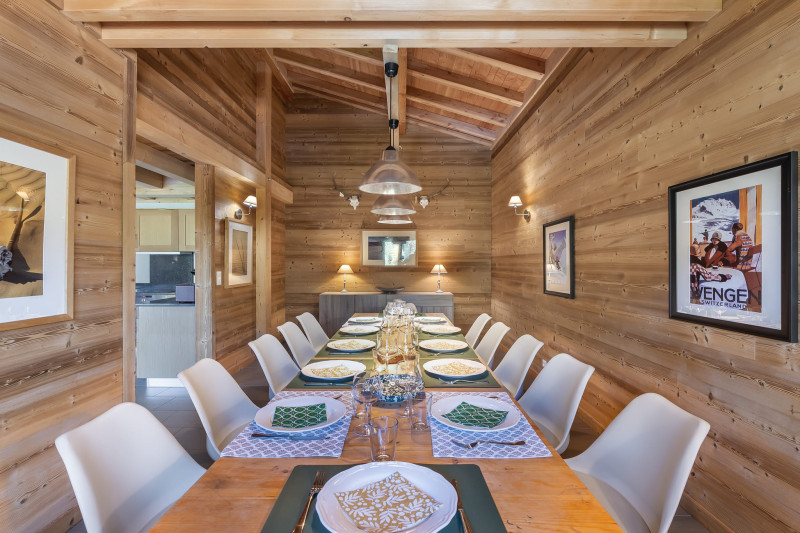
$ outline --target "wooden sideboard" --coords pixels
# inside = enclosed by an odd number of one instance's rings
[[[454,319],[454,305],[453,294],[449,292],[438,293],[434,292],[400,292],[396,294],[387,294],[376,292],[326,292],[319,295],[319,321],[328,336],[333,335],[353,313],[372,313],[381,312],[389,301],[400,299],[415,305],[419,313],[444,313],[452,323]]]

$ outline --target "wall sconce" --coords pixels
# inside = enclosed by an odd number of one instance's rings
[[[509,201],[508,206],[514,208],[515,215],[523,216],[526,221],[529,221],[531,217],[531,213],[527,209],[522,213],[517,213],[517,208],[523,205],[521,200],[519,196],[512,196]]]
[[[345,264],[346,265],[341,265],[337,272],[337,273],[341,273],[343,276],[343,288],[341,292],[348,292],[346,288],[346,275],[349,274],[354,274],[354,272],[350,266]]]
[[[441,274],[447,274],[445,267],[441,264],[437,264],[432,268],[431,274],[438,274],[438,288],[437,293],[442,293],[441,284]]]
[[[255,196],[249,195],[242,203],[249,208],[249,212],[245,214],[242,209],[238,209],[233,216],[238,220],[242,220],[243,216],[248,216],[252,214],[252,209],[257,207],[257,201]]]

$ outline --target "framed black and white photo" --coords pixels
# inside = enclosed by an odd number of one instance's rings
[[[415,230],[405,231],[383,230],[362,230],[362,266],[384,266],[388,267],[403,266],[417,266],[417,243]]]
[[[49,146],[9,133],[0,131],[0,331],[67,320],[73,317],[73,218],[75,175],[75,156]]]
[[[233,219],[226,219],[223,287],[228,288],[252,284],[253,279],[253,227]]]
[[[567,298],[574,298],[574,216],[569,216],[543,225],[543,255],[544,259],[543,278],[544,293]]]
[[[669,187],[670,273],[670,317],[678,319],[797,343],[797,152],[791,152]]]

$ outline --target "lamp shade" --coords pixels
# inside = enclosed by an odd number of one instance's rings
[[[433,268],[431,272],[431,274],[446,274],[447,272],[445,268],[442,264],[436,264]]]
[[[373,194],[383,194],[387,195],[408,194],[419,192],[422,188],[417,177],[410,167],[401,161],[398,152],[390,145],[384,151],[380,160],[367,171],[359,187],[361,191]]]
[[[522,206],[522,202],[519,196],[512,196],[508,203],[509,208],[510,207],[514,207],[514,208]]]
[[[251,195],[249,195],[242,203],[247,206],[250,207],[257,207],[257,200],[255,196]]]
[[[382,195],[377,198],[372,207],[371,212],[380,215],[410,215],[416,213],[411,201],[411,197],[407,195]]]
[[[411,224],[412,220],[406,215],[383,215],[378,219],[378,223],[385,224]]]
[[[337,272],[337,273],[346,274],[353,274],[354,272],[350,266],[345,264],[346,265],[341,265]]]

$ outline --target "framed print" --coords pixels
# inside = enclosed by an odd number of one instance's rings
[[[569,216],[543,225],[543,255],[544,259],[543,278],[544,293],[567,298],[574,298],[574,216]]]
[[[228,288],[247,285],[253,283],[253,228],[249,225],[233,219],[227,218],[225,222],[225,243],[224,264],[223,287]]]
[[[791,152],[684,183],[669,188],[670,278],[670,318],[678,319],[797,343],[797,152]]]
[[[417,266],[417,250],[416,231],[362,230],[362,265],[369,266]]]
[[[73,252],[75,157],[49,146],[0,130],[0,331],[67,320],[73,318]]]

